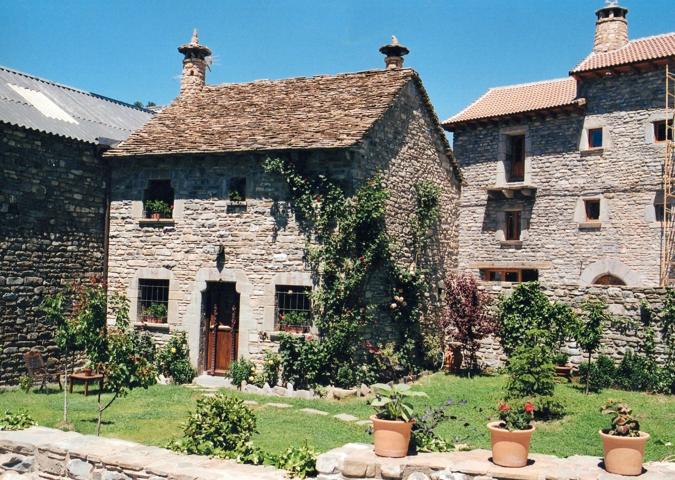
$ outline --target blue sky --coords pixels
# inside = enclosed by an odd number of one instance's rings
[[[137,100],[167,103],[177,94],[181,60],[177,46],[188,41],[193,27],[199,28],[200,40],[214,51],[214,64],[206,79],[208,83],[238,82],[383,68],[383,59],[378,50],[394,33],[411,51],[405,64],[419,71],[440,117],[444,119],[464,107],[491,86],[496,86],[563,77],[593,47],[594,11],[603,5],[603,0],[443,0],[265,1],[249,0],[233,1],[113,0],[0,1],[0,64],[48,79],[129,102]],[[629,8],[629,32],[632,39],[675,30],[675,0],[623,0],[621,4]]]

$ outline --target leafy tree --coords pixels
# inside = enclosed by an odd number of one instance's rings
[[[576,340],[582,350],[586,352],[588,356],[588,365],[586,370],[585,387],[586,394],[588,394],[590,389],[590,385],[589,381],[590,377],[592,355],[600,345],[604,329],[604,325],[611,321],[612,317],[606,310],[607,307],[605,303],[598,301],[587,301],[582,306],[581,322],[577,331]]]
[[[489,310],[489,297],[484,291],[480,290],[475,277],[469,274],[451,274],[446,280],[446,293],[443,312],[441,318],[441,327],[442,331],[456,341],[461,343],[465,356],[469,361],[469,371],[477,369],[477,353],[480,346],[480,340],[497,331],[498,326],[496,320]]]

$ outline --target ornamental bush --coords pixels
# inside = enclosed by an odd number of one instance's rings
[[[174,384],[184,384],[191,383],[196,374],[190,363],[189,356],[189,350],[186,333],[182,331],[173,333],[170,339],[160,351],[157,356],[158,372],[171,379]]]
[[[214,456],[222,458],[238,459],[250,463],[262,463],[263,456],[257,448],[251,443],[251,439],[256,430],[256,418],[253,412],[240,399],[229,397],[221,393],[211,397],[203,397],[197,400],[195,411],[190,413],[184,427],[184,435],[182,439],[172,441],[168,446],[173,450],[185,453]]]
[[[287,471],[291,478],[297,478],[304,479],[308,477],[313,477],[317,474],[316,465],[316,460],[319,452],[309,446],[306,441],[300,446],[292,446],[280,454],[272,458],[273,463],[276,467]]]
[[[301,336],[282,334],[279,345],[279,353],[281,358],[282,378],[284,382],[292,383],[296,389],[306,389],[329,383],[329,371],[327,367],[327,356],[322,344],[314,340],[308,340]]]
[[[581,378],[588,378],[588,390],[594,392],[598,392],[604,389],[613,387],[615,381],[616,369],[613,360],[609,357],[605,355],[600,355],[597,360],[589,364],[587,363],[583,363],[579,365],[579,374]]]
[[[279,377],[281,373],[281,355],[270,350],[266,350],[263,358],[262,381],[271,387],[275,386],[279,381]]]
[[[7,431],[22,430],[37,425],[33,418],[28,414],[24,412],[13,413],[6,410],[3,415],[0,415],[0,431]]]
[[[507,398],[517,398],[547,396],[553,395],[555,384],[554,375],[555,369],[550,359],[552,355],[544,345],[536,345],[531,347],[520,346],[513,354],[507,367],[509,378],[506,385]]]
[[[250,383],[254,383],[256,366],[252,361],[245,359],[241,359],[231,363],[228,374],[232,381],[232,384],[238,388],[240,388],[243,381]]]

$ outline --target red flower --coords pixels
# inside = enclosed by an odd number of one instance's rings
[[[534,405],[530,402],[526,402],[528,403],[525,403],[524,408],[525,412],[530,413],[532,413],[535,409]]]
[[[505,412],[510,410],[510,407],[506,404],[501,404],[499,407],[499,411]]]

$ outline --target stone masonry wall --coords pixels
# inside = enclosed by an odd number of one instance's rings
[[[52,339],[52,329],[46,325],[38,307],[46,295],[62,290],[70,283],[103,272],[105,183],[102,163],[96,156],[93,145],[0,124],[0,384],[15,383],[20,375],[25,374],[22,353],[34,348],[40,349],[46,359],[58,354]]]
[[[632,286],[658,285],[661,225],[655,221],[654,201],[660,187],[664,145],[653,142],[653,122],[663,118],[664,73],[660,71],[623,74],[601,79],[584,80],[579,95],[587,99],[586,114],[563,114],[536,120],[493,123],[483,127],[458,129],[454,136],[454,150],[466,180],[462,195],[460,213],[459,268],[477,273],[479,269],[491,266],[538,269],[541,282],[551,284],[588,284],[603,273],[613,273]],[[536,194],[530,197],[515,195],[513,199],[488,198],[487,188],[498,184],[499,157],[507,134],[526,133],[526,183],[536,186]],[[503,232],[503,210],[522,208],[523,224],[522,247],[502,245],[499,239]],[[582,198],[601,198],[601,227],[589,229],[579,227],[584,217]],[[603,128],[604,148],[599,150],[585,150],[584,145],[587,128]]]
[[[586,300],[598,300],[607,304],[609,312],[617,317],[617,320],[625,319],[629,322],[640,322],[641,302],[645,301],[655,310],[662,308],[666,291],[662,288],[614,286],[598,286],[558,285],[552,286],[542,285],[542,290],[550,300],[565,303],[577,311]],[[617,364],[628,350],[640,353],[642,344],[642,337],[631,329],[626,332],[622,332],[611,326],[606,326],[605,331],[598,354],[609,355]],[[506,359],[497,338],[491,337],[483,340],[478,354],[479,360],[484,367],[493,368],[503,366]],[[506,283],[497,284],[485,283],[482,288],[490,295],[495,312],[500,297],[511,293],[515,285]],[[584,361],[583,352],[572,341],[564,351],[570,355],[570,363],[577,366]],[[666,358],[665,346],[660,339],[660,325],[655,325],[657,348],[657,361],[663,365]]]

